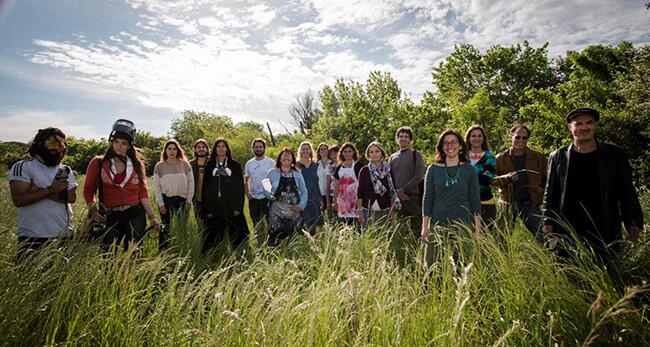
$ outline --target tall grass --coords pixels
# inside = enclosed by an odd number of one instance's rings
[[[541,247],[521,224],[509,225],[478,235],[463,227],[454,227],[440,233],[433,266],[425,271],[421,249],[400,225],[371,225],[362,236],[349,227],[330,222],[311,235],[301,235],[274,249],[262,248],[256,237],[238,251],[223,246],[208,258],[201,256],[199,230],[193,218],[175,221],[171,250],[159,256],[155,237],[147,239],[140,254],[120,252],[115,257],[102,255],[98,245],[79,242],[51,245],[25,263],[15,264],[15,216],[9,207],[0,217],[0,343],[4,345],[112,345],[116,346],[201,345],[267,345],[271,346],[338,345],[472,346],[477,345],[650,345],[650,330],[648,292],[650,242],[647,233],[635,244],[629,244],[615,270],[602,269],[585,249],[576,249],[570,262],[561,261]],[[6,183],[0,185],[0,202],[10,206]],[[650,193],[644,192],[642,198],[647,219],[650,206]],[[81,216],[83,209],[78,203],[76,215]],[[621,280],[611,278],[613,270]]]

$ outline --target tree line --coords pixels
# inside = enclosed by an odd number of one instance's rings
[[[309,91],[297,96],[288,111],[296,130],[278,134],[267,132],[264,124],[253,122],[236,123],[228,116],[187,110],[174,120],[168,135],[157,137],[142,131],[137,132],[137,143],[145,157],[148,170],[152,170],[164,143],[170,137],[176,138],[189,153],[196,138],[204,138],[211,142],[219,136],[229,140],[235,159],[243,163],[251,156],[250,145],[253,138],[262,137],[272,144],[268,151],[269,156],[275,156],[284,145],[294,148],[302,141],[337,143],[350,141],[362,147],[374,140],[382,141],[391,151],[397,149],[394,139],[395,130],[402,125],[410,125],[415,133],[415,147],[424,154],[429,163],[433,159],[437,134],[449,126],[463,131],[475,122],[484,126],[493,149],[498,152],[506,147],[508,130],[513,123],[526,123],[532,128],[531,147],[545,154],[571,142],[564,118],[565,112],[576,107],[593,107],[601,112],[598,140],[618,144],[625,149],[631,161],[637,186],[650,185],[650,125],[650,45],[634,47],[629,41],[615,45],[590,45],[580,51],[569,51],[563,56],[548,58],[548,43],[536,48],[525,42],[509,46],[495,45],[483,52],[469,44],[456,45],[452,53],[431,70],[433,91],[426,91],[418,104],[403,91],[389,72],[372,71],[365,82],[340,79],[316,93]],[[106,149],[105,140],[68,138],[69,148],[65,161],[77,172],[83,172],[91,158]],[[1,159],[6,168],[25,156],[25,145],[13,142],[0,142]]]

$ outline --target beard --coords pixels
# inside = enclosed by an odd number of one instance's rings
[[[207,156],[207,152],[205,152],[201,154],[200,154],[196,152],[194,153],[197,158],[205,158]]]
[[[264,155],[265,151],[263,150],[259,151],[254,151],[255,156],[259,157]]]
[[[62,155],[58,153],[53,153],[45,149],[41,149],[38,154],[41,158],[42,159],[44,164],[49,167],[54,167],[59,165],[63,158],[63,155]]]

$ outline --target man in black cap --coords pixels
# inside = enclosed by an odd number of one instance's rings
[[[549,158],[548,177],[543,202],[543,232],[547,235],[565,232],[558,223],[559,219],[565,219],[576,232],[587,244],[593,248],[600,260],[607,263],[620,247],[618,241],[622,239],[621,222],[623,222],[631,240],[635,240],[643,227],[643,215],[636,191],[632,182],[631,169],[626,155],[621,148],[611,144],[601,143],[596,140],[595,136],[599,119],[599,112],[590,108],[578,108],[567,113],[566,118],[567,126],[573,137],[573,143],[553,152]]]

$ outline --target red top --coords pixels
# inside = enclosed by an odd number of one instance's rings
[[[142,199],[149,197],[145,182],[141,181],[134,170],[130,176],[126,178],[126,171],[121,175],[125,178],[118,180],[118,174],[112,180],[110,176],[110,160],[104,160],[101,172],[101,178],[103,186],[103,205],[107,208],[113,208],[125,205],[135,205]],[[84,200],[88,203],[95,202],[95,195],[98,191],[97,186],[97,173],[100,158],[93,158],[87,167],[84,185]],[[120,185],[126,179],[126,183],[122,188]]]

